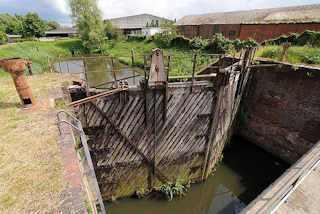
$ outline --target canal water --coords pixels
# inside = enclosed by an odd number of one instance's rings
[[[112,71],[112,65],[110,59],[102,58],[90,58],[86,60],[87,68],[87,72],[89,87],[108,88],[112,86],[112,83],[103,84],[105,83],[114,81],[114,75]],[[136,67],[134,68],[128,67],[127,65],[120,63],[117,60],[114,64],[115,68],[116,79],[118,80],[128,78],[127,80],[129,85],[134,85],[138,84],[141,79],[142,79],[144,75],[144,71]],[[70,60],[68,61],[64,61],[60,63],[55,63],[54,67],[56,71],[64,73],[81,73],[82,78],[84,79],[83,71],[84,69],[83,60]]]
[[[232,141],[231,145],[224,150],[224,155],[223,160],[213,175],[208,178],[206,182],[198,184],[193,184],[185,197],[180,198],[170,201],[153,197],[142,199],[129,198],[117,200],[115,203],[107,202],[106,206],[108,213],[113,214],[165,214],[231,214],[238,213],[253,200],[267,187],[285,171],[290,166],[262,150],[256,146],[247,142],[241,138],[235,137]]]

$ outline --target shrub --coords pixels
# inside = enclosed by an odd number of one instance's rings
[[[142,41],[146,40],[146,36],[144,35],[128,35],[127,37],[127,41]]]
[[[175,34],[172,34],[168,32],[161,32],[163,33],[158,33],[154,35],[153,40],[158,46],[163,48],[168,47],[170,46],[172,41],[176,36]]]
[[[182,36],[177,36],[171,40],[171,45],[175,47],[184,48],[189,48],[190,46],[190,41],[191,43],[190,39],[186,38]]]
[[[0,44],[5,44],[6,43],[8,39],[7,35],[4,31],[0,31]]]
[[[233,41],[233,44],[234,48],[237,52],[244,48],[244,46],[243,42],[242,42],[238,39],[237,39]]]
[[[297,41],[297,45],[303,46],[308,44],[312,45],[313,44],[315,39],[316,39],[315,32],[307,30],[302,33],[302,34],[298,36]]]
[[[212,40],[210,41],[209,42],[207,46],[206,45],[206,50],[207,50],[213,53],[220,54],[231,51],[232,49],[232,41],[231,41],[223,36],[223,35],[219,33],[214,35]]]
[[[209,40],[203,39],[200,37],[196,37],[190,41],[190,45],[191,49],[193,49],[200,50],[205,49],[209,42],[207,41]]]
[[[246,41],[243,42],[244,47],[251,46],[251,47],[255,47],[259,45],[259,43],[258,43],[253,39],[249,37]]]

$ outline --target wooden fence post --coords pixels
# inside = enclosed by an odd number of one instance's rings
[[[114,61],[114,57],[111,57],[112,69],[114,80],[114,84],[117,89],[118,87],[116,75]]]
[[[134,65],[134,59],[135,57],[134,52],[134,48],[131,49],[131,54],[132,66]]]
[[[193,65],[192,74],[192,78],[191,93],[193,90],[195,78],[194,75],[195,77],[195,72],[197,65],[197,54],[194,54]]]
[[[47,61],[49,69],[51,73],[53,72],[52,65],[50,62],[49,56],[47,56]]]
[[[288,49],[291,45],[291,43],[287,42],[283,45],[283,50],[281,54],[280,59],[281,62],[285,60],[285,57]]]

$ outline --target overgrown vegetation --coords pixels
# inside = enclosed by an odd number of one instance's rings
[[[180,179],[176,179],[176,181],[174,182],[167,182],[161,185],[159,189],[156,189],[160,192],[170,201],[174,198],[177,197],[181,197],[185,195],[190,188],[190,183],[184,184],[183,183],[184,181]]]
[[[167,182],[151,190],[147,188],[143,188],[136,191],[136,195],[138,198],[142,198],[147,196],[148,195],[152,192],[159,193],[165,198],[170,201],[176,198],[185,196],[185,194],[189,191],[190,187],[190,182],[186,182],[182,179],[177,179],[173,182]]]
[[[306,45],[316,47],[320,47],[320,32],[310,31],[311,30],[307,30],[302,33],[303,34],[293,33],[289,35],[283,35],[275,39],[269,40],[262,42],[262,45],[281,45],[287,42],[289,42],[294,46],[304,46]]]

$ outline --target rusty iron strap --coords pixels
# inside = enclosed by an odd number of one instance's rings
[[[121,92],[122,91],[126,91],[129,89],[127,88],[120,88],[116,89],[108,91],[92,96],[76,101],[69,103],[68,106],[77,106],[94,100],[100,98],[110,95]]]
[[[133,149],[145,160],[150,167],[154,167],[154,165],[151,160],[150,161],[146,155],[134,144],[130,138],[123,133],[122,132],[115,124],[95,103],[91,102],[89,103],[92,104],[103,118],[106,119],[109,124],[114,128],[114,130],[118,132]],[[165,182],[169,180],[161,173],[161,171],[156,168],[154,168],[155,172],[155,174],[158,178],[160,181]]]

